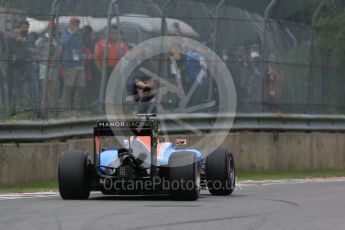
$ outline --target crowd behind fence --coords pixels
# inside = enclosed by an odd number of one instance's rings
[[[102,93],[112,71],[123,56],[139,43],[150,38],[166,35],[191,38],[199,41],[218,54],[229,69],[235,84],[237,95],[237,112],[246,113],[300,113],[323,114],[341,114],[345,112],[344,89],[345,79],[340,67],[334,66],[331,58],[321,56],[316,48],[315,31],[310,27],[289,22],[276,21],[264,18],[258,14],[230,6],[209,5],[192,1],[176,1],[170,4],[155,4],[151,1],[129,1],[118,5],[111,11],[107,8],[93,13],[94,5],[90,0],[76,8],[71,7],[70,11],[56,7],[41,12],[54,12],[38,15],[30,14],[24,9],[0,7],[0,119],[30,119],[73,116],[96,115],[104,113],[104,99]],[[171,79],[181,78],[182,87],[186,91],[191,88],[202,70],[207,69],[207,64],[198,50],[191,50],[182,42],[171,49],[166,56],[158,56],[141,64],[152,72],[161,73],[163,66],[167,66],[164,76]],[[132,96],[132,101],[124,100],[124,104],[132,104],[128,108],[132,113],[145,112],[155,100],[154,80],[135,71],[136,76],[131,76],[124,97]],[[212,84],[206,70],[204,80],[199,82],[199,87],[193,95],[192,106],[213,100],[209,97],[221,97],[217,91],[217,86]],[[149,55],[153,48],[148,46],[141,55]],[[166,103],[173,103],[174,96],[167,96]]]

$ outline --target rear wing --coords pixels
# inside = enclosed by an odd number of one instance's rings
[[[158,131],[158,121],[154,120],[145,120],[147,121],[139,120],[134,120],[132,121],[98,121],[96,126],[94,129],[94,135],[95,137],[100,136],[98,137],[107,136],[155,136],[155,135]]]
[[[100,166],[100,161],[99,156],[101,144],[101,137],[108,136],[151,136],[151,165],[150,176],[154,177],[158,174],[157,167],[157,148],[158,130],[159,124],[157,120],[135,120],[131,121],[98,121],[96,126],[94,129],[94,160],[97,170]]]

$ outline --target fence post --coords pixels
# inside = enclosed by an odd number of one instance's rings
[[[169,5],[174,1],[170,0],[167,0],[163,6],[161,10],[157,4],[155,4],[157,10],[160,15],[161,19],[161,36],[166,36],[167,29],[166,14],[166,10]],[[159,68],[158,70],[160,77],[164,77],[168,70],[168,67],[167,62],[169,58],[168,54],[163,54],[160,59],[159,64]],[[160,50],[164,50],[164,43],[162,39],[160,45]],[[160,82],[158,80],[157,84],[157,88],[161,87],[160,86]],[[157,100],[157,101],[161,101],[160,93],[159,95],[158,93],[159,97]]]
[[[221,1],[217,4],[216,11],[216,12],[214,16],[215,21],[213,33],[214,33],[214,35],[212,43],[213,55],[216,55],[217,51],[217,36],[218,30],[219,16],[221,8],[224,4],[227,1],[225,0],[219,0]],[[211,101],[213,97],[213,82],[211,78],[210,77],[208,97],[208,101]],[[212,58],[212,69],[214,65],[214,58]]]
[[[109,36],[112,18],[113,10],[114,5],[120,0],[112,0],[109,5],[108,10],[107,21],[107,25],[105,39],[105,43],[102,61],[101,80],[101,85],[99,99],[99,110],[100,114],[103,110],[105,101],[105,92],[107,73],[107,68],[106,63],[108,56],[108,52],[109,52],[108,48],[109,40],[110,40]]]
[[[55,0],[52,4],[51,15],[50,24],[51,22],[53,26],[49,36],[48,44],[49,42],[48,49],[48,55],[47,66],[45,74],[45,78],[46,80],[43,89],[41,107],[41,115],[44,119],[47,115],[46,105],[47,103],[47,90],[49,82],[49,80],[48,82],[50,71],[52,61],[56,62],[57,55],[56,54],[58,52],[55,52],[55,57],[53,58],[56,60],[51,60],[53,59],[52,55],[53,51],[53,43],[57,33],[57,25],[56,21],[57,17],[57,9],[58,5],[60,2],[60,0]],[[41,61],[45,61],[43,60],[38,60]]]
[[[266,55],[266,37],[267,25],[268,21],[272,14],[273,9],[276,5],[278,2],[278,0],[271,0],[271,2],[269,4],[266,8],[264,13],[264,17],[263,36],[261,43],[261,64],[263,65],[263,69],[265,69]],[[267,112],[267,107],[265,107],[265,100],[266,102],[265,93],[265,80],[263,79],[264,83],[263,81],[261,92],[262,92],[262,112]]]
[[[268,21],[271,16],[273,9],[276,5],[278,2],[278,0],[271,0],[271,1],[265,10],[264,15],[264,29],[263,38],[261,46],[262,50],[262,55],[265,51],[264,46],[265,48],[266,34],[266,25]],[[263,60],[264,62],[265,60],[265,56],[263,55]]]
[[[214,38],[212,46],[214,47],[212,47],[214,51],[215,52],[216,52],[217,46],[217,34],[218,30],[219,16],[220,10],[221,8],[224,4],[226,0],[220,0],[220,1],[217,6],[216,8],[215,19],[214,34]]]
[[[172,0],[167,0],[167,2],[163,5],[163,9],[161,10],[160,11],[162,19],[161,28],[161,36],[165,36],[167,34],[165,34],[167,27],[166,19],[165,14],[166,16],[166,10],[168,6],[172,3]]]
[[[161,10],[157,4],[155,4],[155,6],[161,17],[161,36],[165,36],[166,34],[167,24],[165,16],[167,7],[172,3],[172,0],[166,0],[168,1],[164,4],[162,9]],[[151,160],[150,175],[152,178],[157,176],[158,175],[157,166],[157,161],[158,163],[157,157],[156,155],[151,153]],[[166,67],[165,60],[169,60],[167,58],[167,54],[163,54],[164,56],[163,61],[161,60],[160,59],[159,68],[158,72],[159,70],[160,77],[164,76],[163,74],[165,73]],[[163,42],[161,42],[160,47],[161,50],[163,50],[164,46]],[[159,82],[158,82],[157,88],[160,89]],[[162,98],[158,98],[157,101],[161,101],[161,99]],[[165,126],[165,122],[161,125]],[[159,97],[160,97],[160,94],[158,92]]]
[[[311,28],[312,26],[311,38],[310,51],[309,56],[309,60],[308,79],[307,106],[307,108],[308,112],[311,107],[311,105],[313,94],[313,88],[312,84],[313,78],[313,73],[314,59],[315,49],[314,45],[315,41],[315,32],[317,20],[322,10],[326,3],[326,0],[322,0],[324,1],[321,1],[318,7],[315,11],[312,16],[312,21]],[[323,92],[321,92],[321,100],[323,100]],[[322,80],[322,75],[321,78]],[[322,91],[322,86],[321,89]]]
[[[117,29],[118,27],[117,31],[117,35],[118,43],[117,41],[118,47],[117,47],[119,51],[119,59],[121,59],[124,54],[123,55],[121,47],[122,45],[122,35],[121,31],[120,16],[120,12],[119,8],[118,3],[116,3],[114,4],[115,8],[116,19]]]

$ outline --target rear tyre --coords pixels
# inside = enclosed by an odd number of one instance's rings
[[[89,182],[88,177],[88,170],[89,158],[88,154],[82,151],[67,151],[62,153],[59,164],[58,171],[58,176],[59,192],[62,198],[68,200],[72,199],[73,200],[79,200],[88,199],[90,194]]]
[[[235,167],[235,163],[233,155],[229,151],[225,149],[218,149],[208,156],[206,160],[206,168],[207,186],[209,191],[212,195],[223,196],[231,195],[235,188],[235,178],[236,174]]]
[[[169,159],[169,169],[170,191],[170,195],[172,199],[177,200],[195,201],[199,198],[200,190],[200,169],[197,156],[194,152],[189,152],[176,152],[171,155]]]

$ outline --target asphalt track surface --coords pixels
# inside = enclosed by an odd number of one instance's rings
[[[172,201],[165,197],[158,196],[140,197],[105,197],[94,193],[89,201],[63,201],[54,193],[12,195],[0,196],[0,230],[20,229],[31,230],[58,230],[62,229],[71,230],[78,229],[82,230],[107,229],[125,230],[148,229],[210,229],[214,230],[223,229],[249,230],[253,229],[264,230],[296,229],[319,230],[330,229],[345,230],[345,179],[332,179],[334,180],[286,181],[254,184],[250,183],[241,184],[231,197],[213,197],[207,192],[203,192],[199,200],[195,202],[180,202]]]

